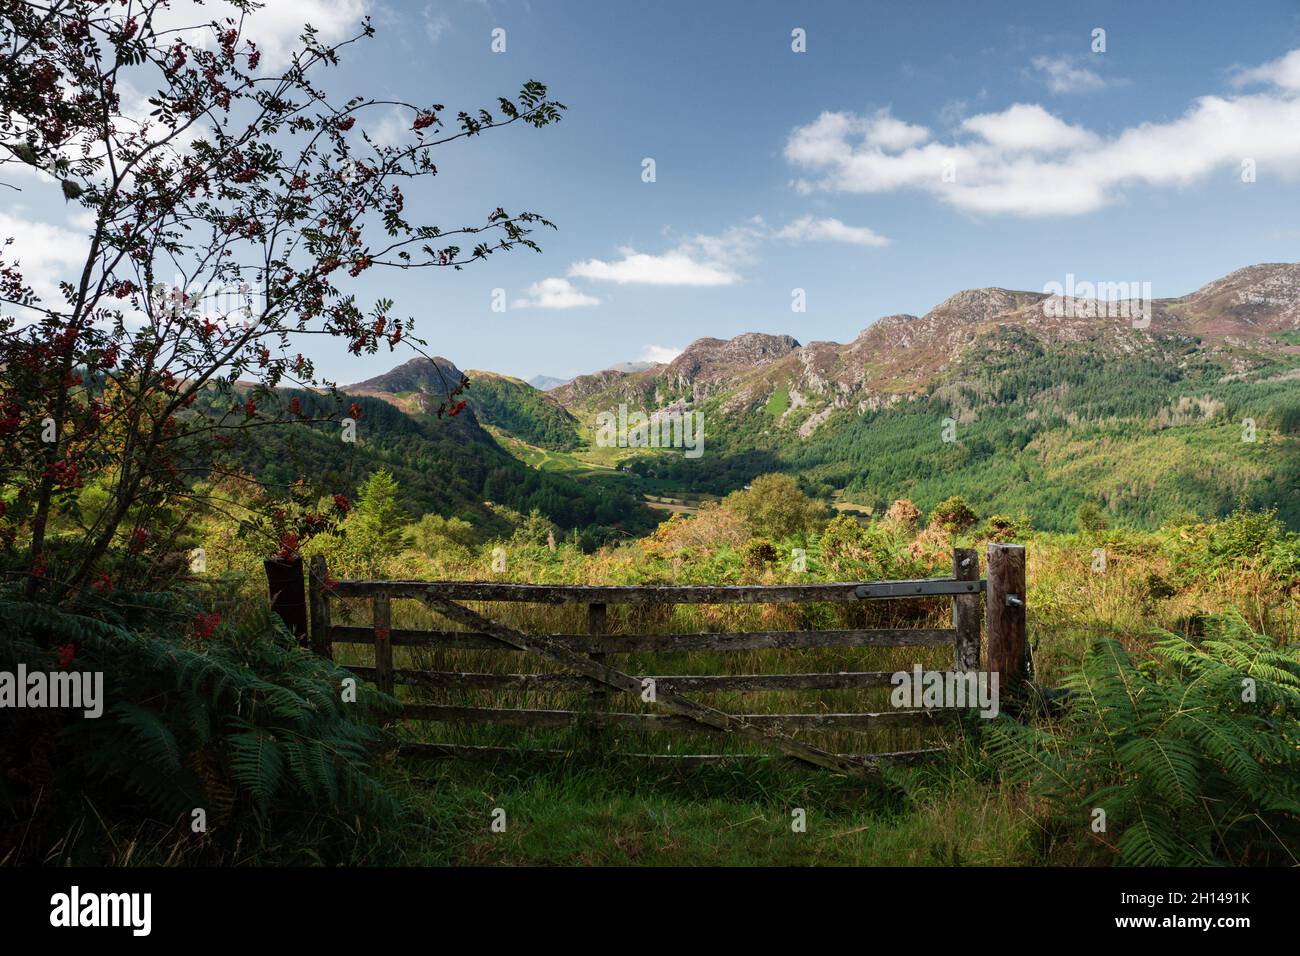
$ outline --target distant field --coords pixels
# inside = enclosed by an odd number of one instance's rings
[[[649,507],[667,513],[695,514],[703,502],[719,500],[717,496],[688,490],[681,484],[671,480],[646,478],[624,470],[620,466],[638,457],[657,453],[637,449],[597,447],[593,445],[572,451],[559,451],[542,448],[524,441],[495,426],[485,425],[486,429],[506,451],[529,466],[542,471],[558,472],[577,479],[616,480],[640,492]]]
[[[648,492],[643,494],[644,499],[650,508],[669,513],[690,515],[698,513],[702,505],[708,502],[715,502],[719,500],[716,496],[704,494],[694,494],[681,492],[673,494],[652,493]]]
[[[633,456],[634,452],[628,449],[590,447],[572,451],[559,451],[542,448],[524,441],[494,426],[484,425],[486,429],[506,451],[537,470],[563,472],[573,477],[590,477],[613,476],[632,477],[618,469],[619,463]]]
[[[864,516],[871,516],[874,512],[872,507],[849,501],[842,500],[842,492],[837,492],[833,497],[832,506],[836,512],[852,514]]]

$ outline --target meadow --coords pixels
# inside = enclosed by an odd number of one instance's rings
[[[384,759],[381,778],[403,796],[404,824],[349,851],[414,864],[670,864],[1091,865],[1127,862],[1120,842],[1091,830],[1084,807],[1016,769],[1007,740],[976,718],[935,730],[811,733],[804,738],[835,752],[873,752],[941,745],[948,753],[922,766],[889,768],[867,785],[765,756],[757,746],[707,736],[577,727],[557,731],[413,722],[389,727],[398,740],[510,747],[510,757],[494,761]],[[513,535],[481,544],[448,520],[407,523],[312,539],[302,551],[326,556],[332,576],[591,584],[781,583],[942,576],[950,571],[952,548],[1014,538],[1028,548],[1028,632],[1036,687],[1046,690],[1075,685],[1089,649],[1113,642],[1150,674],[1159,668],[1156,645],[1175,636],[1199,645],[1229,629],[1280,650],[1289,672],[1271,673],[1283,695],[1300,696],[1300,658],[1297,654],[1300,545],[1270,514],[1241,510],[1227,518],[1142,532],[1093,527],[1070,534],[1036,532],[998,517],[945,531],[946,513],[919,520],[838,518],[831,525],[810,506],[806,525],[776,540],[766,537],[788,514],[740,517],[746,509],[708,506],[692,517],[673,516],[648,537],[585,553],[538,516],[513,515]],[[689,606],[609,609],[609,633],[950,625],[948,602],[933,600],[852,606]],[[950,667],[950,648],[865,648],[613,655],[611,661],[631,674],[781,673]],[[767,713],[889,709],[885,690],[702,695],[704,702],[731,712]],[[637,701],[601,702],[569,693],[437,691],[398,685],[401,700],[484,706],[635,711],[649,709]],[[394,647],[394,667],[500,673],[552,669],[507,652]],[[498,604],[475,606],[495,619],[527,631],[583,633],[585,608]],[[256,582],[261,557],[226,540],[211,548],[214,576]],[[1270,854],[1256,846],[1209,849],[1207,860],[1284,862],[1296,845],[1280,835]],[[621,754],[719,753],[750,754],[731,763],[681,769]],[[393,627],[457,629],[414,602],[393,601]],[[1069,730],[1071,716],[1046,706],[1019,715],[1024,724],[1050,734]],[[334,623],[370,624],[367,604],[337,600]],[[338,664],[373,664],[369,646],[335,645]],[[224,612],[233,616],[261,596],[254,590],[225,597]],[[357,517],[393,509],[363,495]],[[807,552],[806,570],[794,571],[788,556],[796,546]],[[1143,768],[1117,773],[1141,790]],[[489,826],[497,809],[507,814],[504,833]],[[1294,716],[1278,726],[1294,748]],[[804,833],[791,829],[797,809],[807,816]],[[1121,835],[1133,821],[1121,819],[1113,825]],[[507,569],[493,570],[502,548]],[[1209,787],[1210,767],[1197,770]]]

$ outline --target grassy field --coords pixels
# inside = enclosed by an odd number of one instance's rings
[[[54,622],[88,661],[138,682],[133,705],[94,723],[95,746],[59,758],[82,788],[59,787],[60,815],[39,819],[32,803],[17,803],[0,861],[33,858],[50,864],[771,865],[1107,865],[1117,863],[1291,865],[1300,839],[1291,807],[1300,778],[1300,656],[1300,541],[1268,514],[1241,510],[1225,518],[1146,532],[1099,529],[1068,535],[1009,530],[1028,550],[1028,635],[1037,687],[1073,688],[1071,697],[1003,699],[998,720],[956,714],[928,727],[795,731],[799,739],[840,754],[939,748],[934,759],[853,779],[775,757],[767,746],[720,734],[606,725],[582,717],[557,729],[396,719],[395,702],[605,713],[654,710],[631,695],[562,691],[502,692],[437,690],[401,681],[394,701],[365,687],[349,702],[341,665],[373,665],[371,644],[336,644],[333,664],[303,650],[266,607],[261,545],[209,529],[206,604],[197,606],[173,595],[133,595],[95,645],[85,645],[86,619],[67,614]],[[1003,539],[983,526],[953,535],[939,512],[924,529],[894,518],[865,525],[846,514],[779,538],[780,515],[736,511],[733,503],[667,519],[651,535],[587,552],[528,517],[507,538],[469,542],[464,522],[348,526],[351,534],[312,537],[303,551],[327,557],[333,577],[593,584],[774,584],[948,576],[954,548]],[[949,600],[934,598],[846,604],[610,606],[609,635],[950,625]],[[741,674],[949,669],[952,648],[835,648],[606,654],[608,664],[633,675]],[[888,688],[855,691],[689,693],[731,714],[871,712],[891,710]],[[518,651],[457,649],[443,646],[393,648],[399,670],[495,673],[549,673],[555,666]],[[535,633],[584,633],[586,608],[486,602],[473,605],[492,619]],[[400,741],[493,747],[492,759],[422,759],[396,752]],[[458,629],[412,599],[393,599],[392,627]],[[335,598],[335,624],[372,625],[367,602]],[[171,779],[179,790],[143,813],[138,787]],[[207,806],[216,828],[196,837],[186,823],[193,806]],[[29,619],[22,604],[0,602],[20,640]],[[1094,832],[1089,811],[1109,807],[1114,831]],[[363,496],[353,514],[393,514],[384,504]],[[674,762],[685,753],[726,756],[705,765]],[[1244,673],[1260,688],[1257,701],[1241,697]],[[798,546],[807,562],[786,560]]]
[[[518,748],[510,758],[493,762],[391,760],[388,771],[408,795],[416,827],[401,851],[408,862],[424,864],[724,864],[1035,865],[1107,862],[1108,852],[1085,828],[1063,833],[1044,803],[1002,777],[982,752],[980,721],[946,730],[813,733],[800,736],[833,752],[869,752],[943,745],[950,755],[918,768],[894,768],[866,784],[765,757],[690,769],[671,768],[613,753],[765,753],[759,746],[712,736],[602,730],[581,726],[561,731],[524,731],[487,725],[406,724],[399,732],[405,739]],[[1108,533],[1105,539],[1040,534],[1028,542],[1029,636],[1038,678],[1050,686],[1076,665],[1088,641],[1106,635],[1139,652],[1151,645],[1155,628],[1185,633],[1206,613],[1239,607],[1256,628],[1294,644],[1300,631],[1295,595],[1280,592],[1270,575],[1246,565],[1190,586],[1153,593],[1153,580],[1178,580],[1187,569],[1167,541],[1150,534]],[[944,601],[874,603],[869,606],[610,608],[609,633],[885,626],[948,626],[950,613]],[[609,663],[633,674],[774,673],[850,670],[944,669],[951,665],[950,649],[869,648],[609,656]],[[446,578],[628,584],[647,577],[649,561],[634,547],[589,556],[525,548],[512,558],[509,574],[489,574],[479,561],[395,568],[394,573]],[[731,712],[766,713],[888,709],[883,690],[701,695],[702,701]],[[553,669],[510,652],[396,649],[395,667],[504,673]],[[427,693],[399,686],[402,699],[481,706],[577,709],[614,706],[573,694]],[[495,604],[478,607],[494,619],[535,632],[584,632],[585,609]],[[721,576],[704,561],[681,580],[800,580],[780,567]],[[418,604],[395,601],[394,627],[446,627]],[[343,663],[370,663],[368,646],[336,647]],[[358,605],[335,619],[366,624],[369,609]],[[1094,570],[1098,546],[1109,554],[1104,574]],[[493,812],[505,811],[505,832],[493,832]],[[613,710],[650,710],[637,701],[619,702]],[[563,757],[529,755],[529,749],[562,751]],[[799,809],[807,821],[802,833],[791,826]],[[943,573],[939,548],[928,573]],[[828,568],[813,567],[814,578],[835,578]]]
[[[582,480],[615,481],[636,489],[650,508],[669,514],[695,515],[702,503],[719,500],[716,495],[692,492],[673,481],[643,477],[623,469],[623,465],[639,457],[651,456],[656,453],[636,449],[599,447],[592,443],[571,451],[549,449],[531,444],[499,428],[488,425],[486,429],[506,451],[529,466],[539,470],[557,472]]]
[[[396,769],[411,789],[416,813],[429,822],[406,859],[413,864],[601,865],[1026,865],[1044,860],[1045,832],[1020,794],[968,776],[959,763],[864,787],[813,771],[785,768],[663,770],[638,762],[620,762],[578,750],[567,760],[521,758],[492,767],[450,762]],[[505,809],[505,832],[491,831],[492,812]],[[806,829],[795,832],[793,812],[803,809]]]
[[[870,518],[875,511],[872,507],[844,499],[842,492],[837,491],[832,497],[831,506],[838,513],[844,513],[861,516],[863,518]]]
[[[635,450],[623,448],[604,448],[588,445],[573,451],[563,451],[543,448],[524,441],[501,429],[489,425],[484,427],[508,452],[530,466],[540,470],[564,472],[574,477],[584,478],[614,476],[631,480],[631,476],[619,470],[619,464],[634,456]]]

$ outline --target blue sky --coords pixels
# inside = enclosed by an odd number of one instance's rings
[[[564,377],[683,348],[696,338],[759,331],[846,342],[883,314],[924,312],[955,291],[980,285],[1037,290],[1070,274],[1096,281],[1150,281],[1156,297],[1183,294],[1244,264],[1298,259],[1297,171],[1300,167],[1300,52],[1300,8],[1294,2],[996,3],[570,2],[566,0],[316,1],[286,6],[339,28],[367,6],[379,35],[353,48],[333,84],[342,90],[464,107],[487,105],[535,77],[570,108],[561,124],[540,130],[512,127],[443,150],[438,181],[408,202],[408,213],[448,227],[481,219],[494,206],[540,211],[560,227],[542,235],[543,255],[519,250],[458,271],[367,272],[355,287],[363,300],[389,294],[434,350],[464,367]],[[346,383],[386,370],[408,354],[350,357],[343,349],[314,344],[322,373]],[[494,28],[506,30],[506,52],[490,50]],[[791,50],[793,29],[806,30],[806,53]],[[505,289],[507,311],[491,311],[494,289]],[[806,290],[806,312],[791,311],[795,288]],[[1094,28],[1105,29],[1105,52],[1092,52]],[[1255,160],[1255,182],[1243,182],[1241,161]],[[656,182],[641,181],[645,158],[654,159]]]

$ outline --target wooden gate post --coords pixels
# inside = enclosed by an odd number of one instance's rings
[[[977,592],[970,594],[960,594],[953,597],[953,625],[956,632],[954,669],[958,672],[974,672],[980,669],[981,643],[981,595]],[[960,581],[978,581],[980,576],[978,550],[971,548],[954,549],[953,562],[953,577]]]
[[[989,543],[987,553],[987,594],[988,670],[999,674],[1000,692],[1011,692],[1027,674],[1025,549],[1022,545]]]
[[[310,608],[310,641],[312,649],[319,655],[332,659],[332,645],[329,634],[331,625],[329,601],[327,593],[328,572],[326,558],[318,553],[311,558],[308,575],[308,589]]]
[[[308,630],[306,599],[304,586],[302,557],[295,556],[289,560],[270,558],[264,560],[264,567],[267,578],[271,610],[280,617],[300,644],[306,645]]]
[[[383,693],[393,695],[394,688],[391,634],[391,604],[389,594],[380,592],[373,596],[373,606],[374,654],[376,673],[375,685]]]
[[[592,603],[587,605],[587,619],[588,633],[593,636],[603,636],[607,630],[607,609],[605,603]],[[609,702],[609,693],[603,689],[593,691],[591,703],[593,709],[599,710],[607,709]],[[606,663],[606,654],[593,652],[588,655],[592,660],[602,664]]]

